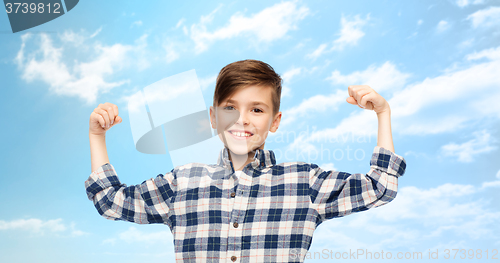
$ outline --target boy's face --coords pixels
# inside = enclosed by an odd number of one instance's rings
[[[274,133],[278,128],[281,118],[281,111],[273,115],[272,92],[270,87],[252,86],[239,89],[231,96],[219,104],[216,108],[210,106],[210,115],[212,128],[217,129],[220,138],[226,147],[234,154],[241,155],[245,155],[253,152],[257,149],[264,149],[264,144],[269,131]]]

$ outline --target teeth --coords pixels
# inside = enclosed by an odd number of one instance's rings
[[[231,133],[239,137],[248,137],[252,135],[248,133],[237,132],[233,132]]]

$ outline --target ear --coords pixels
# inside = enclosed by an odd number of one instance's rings
[[[210,106],[210,120],[212,129],[216,129],[216,123],[215,110],[213,106]]]
[[[282,112],[278,112],[275,116],[271,127],[269,131],[274,132],[272,133],[276,132],[279,126],[281,120],[282,114]]]

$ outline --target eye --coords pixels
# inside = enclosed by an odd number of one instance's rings
[[[222,109],[226,110],[234,110],[234,107],[232,106],[227,106]]]
[[[258,108],[255,108],[252,110],[258,113],[262,113],[263,111],[262,110]]]

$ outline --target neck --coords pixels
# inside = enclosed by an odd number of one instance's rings
[[[255,154],[255,151],[252,151],[247,154],[243,155],[234,154],[234,153],[229,150],[229,158],[233,165],[234,170],[237,171],[241,171],[245,166],[253,161],[253,158]]]

